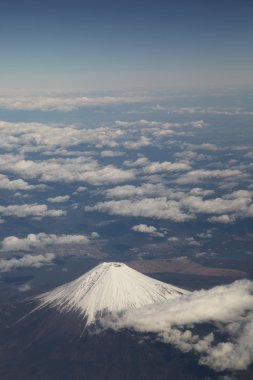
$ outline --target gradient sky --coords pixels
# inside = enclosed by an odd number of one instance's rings
[[[224,86],[244,86],[253,84],[253,0],[247,0],[138,0],[42,0],[2,0],[0,7],[0,85],[3,90],[28,88],[33,89],[62,88],[105,89],[143,88],[152,89],[161,87],[186,89],[190,87]]]

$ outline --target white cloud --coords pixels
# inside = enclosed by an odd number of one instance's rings
[[[45,253],[47,254],[43,254],[32,256],[34,255],[27,254],[20,258],[2,259],[0,259],[0,271],[4,271],[3,272],[12,270],[17,268],[24,267],[33,267],[38,268],[44,265],[51,265],[55,257],[55,255],[51,253]]]
[[[105,190],[105,194],[107,198],[137,198],[137,197],[141,199],[145,196],[152,197],[167,197],[171,199],[179,199],[185,194],[176,190],[166,188],[162,183],[155,184],[149,183],[144,183],[140,186],[128,185],[117,186],[111,189]]]
[[[5,206],[0,206],[0,213],[4,216],[12,216],[21,217],[19,218],[30,216],[38,218],[51,217],[58,217],[66,215],[66,212],[62,210],[48,209],[48,206],[44,204],[39,204],[36,203],[32,204],[13,205]]]
[[[199,120],[191,122],[191,125],[195,128],[203,128],[207,125],[206,124],[203,120]]]
[[[139,187],[131,185],[119,186],[105,191],[105,195],[109,198],[115,198],[117,199],[98,203],[93,206],[87,206],[85,211],[99,211],[117,215],[132,216],[139,216],[160,219],[167,219],[176,222],[184,222],[196,218],[198,214],[208,215],[213,214],[208,220],[211,222],[216,222],[231,223],[238,219],[253,217],[253,209],[252,192],[241,190],[217,198],[203,199],[205,197],[213,195],[213,191],[199,188],[193,188],[189,193],[167,189],[162,184],[145,184]]]
[[[60,203],[67,202],[70,198],[70,196],[66,195],[65,196],[61,196],[51,197],[47,198],[48,201],[52,203]]]
[[[190,212],[199,213],[215,214],[232,213],[232,212],[237,213],[242,213],[240,214],[246,213],[248,208],[252,201],[252,197],[242,197],[238,196],[237,198],[233,199],[217,198],[204,200],[200,197],[194,196],[188,196],[181,200],[181,206],[188,209]]]
[[[37,187],[29,184],[25,181],[21,179],[10,180],[6,175],[0,174],[0,188],[2,189],[6,189],[14,191],[19,190],[31,190],[35,188]]]
[[[124,155],[125,154],[124,152],[116,151],[109,150],[105,150],[101,152],[100,155],[102,157],[119,157]]]
[[[60,235],[40,233],[38,234],[30,234],[26,236],[28,237],[23,238],[19,238],[15,236],[9,236],[3,239],[2,244],[2,251],[28,251],[35,248],[39,248],[44,247],[48,245],[59,244],[86,244],[90,241],[86,236],[80,235]]]
[[[153,98],[149,96],[133,94],[124,96],[110,96],[98,97],[69,95],[65,94],[65,95],[38,96],[34,95],[27,96],[8,96],[0,97],[0,108],[6,109],[21,110],[34,111],[32,110],[49,111],[54,111],[54,110],[66,112],[72,111],[82,107],[93,106],[101,106],[134,103],[140,103],[153,100]]]
[[[191,169],[191,166],[188,164],[181,162],[171,163],[173,162],[164,161],[166,162],[152,162],[144,168],[144,172],[147,173],[155,173],[165,171],[185,171]]]
[[[91,238],[95,238],[93,239],[98,238],[101,236],[96,232],[95,231],[90,233],[92,234],[91,235],[90,234]]]
[[[79,181],[86,182],[93,185],[100,185],[112,183],[119,183],[127,180],[131,180],[135,178],[135,172],[132,170],[125,170],[119,169],[112,165],[103,166],[99,165],[96,161],[88,157],[68,158],[51,159],[44,161],[39,161],[25,160],[22,156],[14,155],[0,155],[0,169],[3,171],[8,171],[19,175],[25,178],[37,178],[41,181],[50,182],[74,182]]]
[[[124,131],[115,127],[117,126],[100,126],[93,128],[82,127],[78,125],[54,124],[37,123],[33,122],[27,123],[15,123],[3,121],[0,121],[0,147],[10,150],[16,148],[22,153],[38,151],[46,155],[48,154],[75,155],[79,152],[70,152],[65,149],[67,147],[73,147],[82,144],[90,144],[100,146],[114,147],[118,145],[117,140],[122,138],[127,133]],[[82,151],[78,153],[81,155]]]
[[[177,237],[172,237],[174,236],[170,237],[166,240],[173,243],[175,243],[179,241],[179,238]]]
[[[145,157],[144,156],[140,157],[134,161],[131,161],[127,160],[123,162],[123,166],[124,165],[128,167],[144,166],[144,165],[148,164],[149,160]]]
[[[217,108],[213,107],[182,107],[180,108],[175,108],[170,110],[169,113],[178,114],[192,114],[213,115],[235,116],[242,115],[253,116],[253,112],[252,111],[248,111],[242,108],[238,107],[221,107]]]
[[[206,180],[215,179],[220,179],[218,178],[224,179],[228,178],[232,179],[236,178],[239,179],[244,177],[244,176],[243,172],[237,169],[210,170],[202,169],[197,169],[199,170],[195,170],[191,171],[184,175],[178,178],[176,181],[179,184],[185,184],[198,183]]]
[[[81,186],[80,186],[76,189],[76,193],[78,193],[83,192],[87,190],[87,187]]]
[[[92,207],[88,206],[84,209],[87,211],[96,211],[107,212],[111,214],[129,216],[140,216],[153,218],[158,219],[166,219],[171,220],[177,222],[181,222],[190,220],[195,217],[186,213],[183,213],[180,209],[178,202],[171,200],[168,201],[164,196],[160,198],[147,198],[140,200],[126,200],[112,201],[100,202]]]
[[[25,283],[18,287],[18,291],[21,292],[26,292],[32,289],[31,284],[29,283]]]
[[[236,219],[234,215],[230,215],[224,214],[225,215],[215,216],[208,218],[208,221],[212,223],[219,223],[226,224],[230,224],[236,221]]]
[[[132,230],[136,232],[149,234],[158,237],[164,237],[164,234],[158,231],[156,227],[152,226],[149,226],[145,224],[140,224],[132,227]]]
[[[253,361],[253,343],[252,339],[253,329],[253,282],[246,280],[241,280],[228,285],[220,286],[207,290],[196,291],[191,294],[172,300],[157,304],[150,305],[136,310],[130,310],[121,316],[115,316],[114,321],[106,320],[104,322],[105,326],[115,329],[128,328],[133,328],[140,332],[154,332],[165,342],[173,345],[184,352],[192,351],[199,355],[199,360],[200,364],[205,364],[217,371],[228,370],[239,370],[246,369],[249,364]],[[204,323],[213,326],[213,332],[203,336],[198,335],[194,327]]]
[[[135,141],[131,141],[131,140],[125,142],[123,145],[126,149],[130,149],[137,150],[143,147],[146,147],[151,145],[154,143],[148,137],[142,136],[140,138]]]
[[[192,151],[205,150],[203,151],[215,152],[222,149],[216,144],[212,143],[203,143],[197,144],[185,143],[183,146],[183,147],[191,150]]]
[[[209,159],[209,156],[190,150],[185,150],[182,152],[178,152],[173,155],[177,158],[185,160],[188,162],[201,161]]]
[[[211,195],[213,195],[215,193],[214,190],[211,190],[199,188],[192,188],[189,193],[189,195],[205,197]]]

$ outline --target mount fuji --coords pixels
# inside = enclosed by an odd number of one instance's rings
[[[187,291],[144,275],[122,263],[102,263],[75,280],[32,298],[6,306],[0,313],[0,349],[0,357],[1,361],[0,378],[4,380],[27,380],[44,379],[53,380],[57,379],[72,380],[130,380],[134,379],[143,380],[166,380],[170,378],[177,380],[200,380],[211,377],[209,368],[197,366],[197,358],[189,354],[178,359],[178,353],[174,348],[155,339],[153,335],[145,334],[126,328],[116,330],[100,325],[99,318],[107,313],[120,313],[132,309],[138,310],[138,314],[142,317],[142,306],[155,303],[165,302],[188,293]],[[15,365],[12,364],[15,357]]]
[[[76,313],[84,319],[87,326],[93,324],[97,318],[105,313],[111,313],[120,312],[125,310],[138,308],[152,303],[163,302],[188,293],[188,291],[154,279],[142,274],[122,263],[112,262],[100,264],[85,274],[73,281],[58,287],[53,290],[35,297],[39,304],[38,309],[56,308],[61,313]]]

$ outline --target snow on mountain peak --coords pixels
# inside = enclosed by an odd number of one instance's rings
[[[184,290],[151,278],[129,267],[125,264],[116,262],[106,262],[97,266],[72,282],[62,285],[49,292],[40,295],[35,298],[39,301],[39,308],[50,307],[55,307],[61,312],[75,311],[86,319],[86,325],[92,324],[98,315],[105,311],[108,312],[117,312],[129,309],[138,308],[145,305],[160,302],[177,297],[188,292]]]

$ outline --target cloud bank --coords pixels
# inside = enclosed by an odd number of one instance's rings
[[[110,327],[114,329],[131,328],[144,333],[153,332],[157,334],[158,339],[175,346],[183,352],[193,352],[199,355],[199,363],[207,365],[216,371],[231,370],[242,370],[247,368],[253,360],[253,282],[246,280],[241,280],[228,285],[218,286],[208,290],[195,291],[188,295],[162,303],[150,305],[136,310],[129,310],[122,316],[117,316],[112,320],[103,320],[104,327]],[[207,323],[213,330],[205,335],[197,333],[195,327]]]

